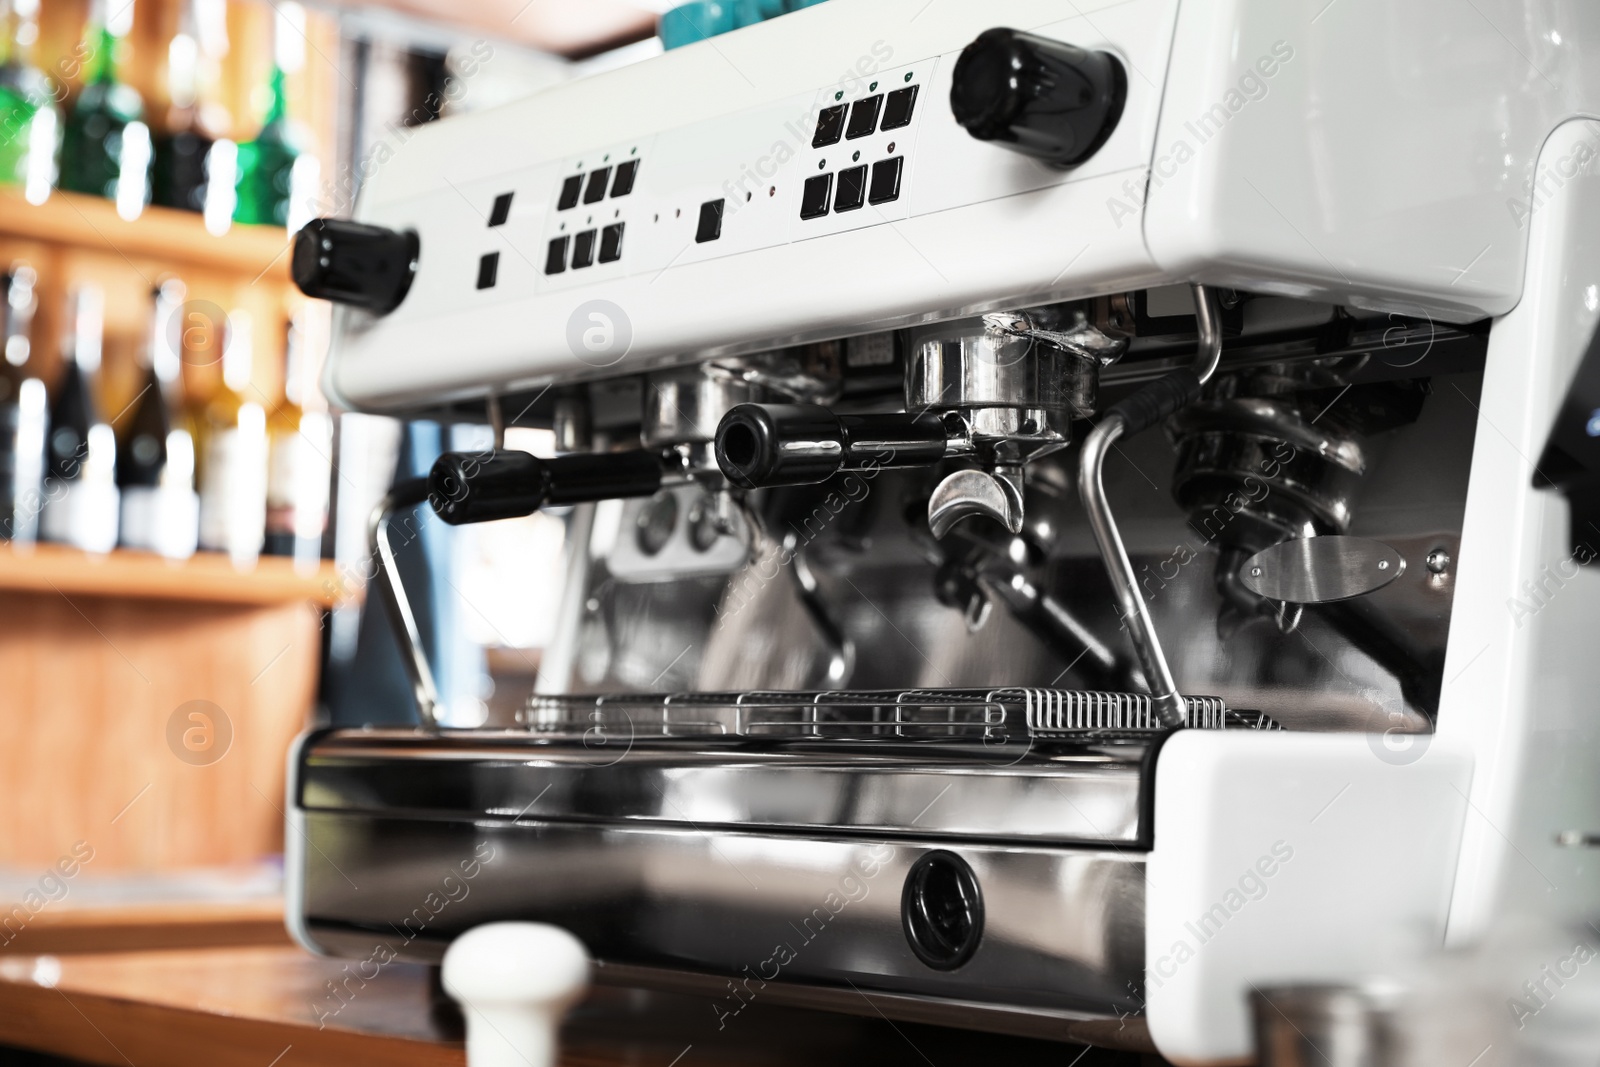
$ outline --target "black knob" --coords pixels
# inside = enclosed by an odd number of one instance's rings
[[[985,32],[964,49],[954,68],[951,104],[955,119],[977,139],[994,142],[1062,167],[1083,162],[1103,145],[1120,119],[1126,98],[1127,84],[1124,68],[1114,56],[1016,30],[997,28]]]
[[[410,288],[417,264],[420,241],[414,232],[397,232],[387,228],[345,220],[316,219],[297,232],[292,252],[291,269],[292,279],[306,295],[359,307],[384,315],[398,307]]]
[[[428,500],[439,517],[448,524],[457,525],[526,516],[546,505],[565,505],[615,498],[649,496],[660,490],[664,468],[662,457],[650,452],[639,451],[591,455],[575,455],[543,460],[521,451],[500,450],[471,453],[446,453],[435,462],[428,480]]]
[[[944,458],[948,438],[938,418],[930,414],[837,415],[825,407],[807,404],[741,404],[728,411],[719,425],[714,446],[718,465],[731,483],[746,489],[819,483],[842,471],[927,465]]]

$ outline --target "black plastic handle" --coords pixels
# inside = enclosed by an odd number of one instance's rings
[[[437,460],[429,476],[429,501],[440,518],[448,524],[458,525],[525,516],[547,505],[559,506],[616,498],[650,496],[661,488],[664,466],[661,457],[645,451],[567,456],[545,461],[522,451],[501,450],[470,453],[446,453]]]
[[[1106,414],[1119,416],[1124,424],[1124,436],[1132,436],[1154,425],[1200,398],[1202,387],[1200,379],[1192,369],[1184,368],[1170,373],[1148,384],[1141,389],[1112,406]]]
[[[716,459],[725,477],[736,486],[748,489],[819,483],[842,471],[929,465],[944,458],[948,437],[938,418],[929,414],[838,415],[823,406],[804,404],[742,404],[731,409],[719,424],[715,444]]]

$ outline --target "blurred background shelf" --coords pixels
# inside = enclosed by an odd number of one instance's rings
[[[257,945],[288,945],[282,899],[272,898],[263,900],[147,903],[47,909],[14,934],[11,940],[0,944],[0,956],[94,952],[121,952]]]
[[[240,605],[271,605],[305,603],[331,608],[346,596],[333,563],[324,562],[311,572],[299,570],[289,558],[262,557],[253,567],[240,571],[225,555],[203,552],[181,563],[147,553],[119,550],[105,556],[96,556],[62,546],[43,544],[20,548],[7,544],[0,546],[0,592],[54,593],[75,596],[199,602]]]
[[[30,204],[20,189],[0,187],[0,237],[110,252],[133,258],[152,257],[168,262],[242,274],[249,280],[268,275],[276,282],[288,281],[288,235],[284,229],[268,226],[235,226],[221,236],[210,233],[199,214],[154,206],[147,207],[137,220],[122,219],[111,200],[55,190],[43,204]]]

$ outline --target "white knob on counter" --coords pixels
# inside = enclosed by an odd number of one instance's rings
[[[441,978],[445,991],[461,1005],[466,1022],[467,1067],[556,1067],[558,1029],[568,1009],[583,996],[589,984],[590,960],[582,943],[566,930],[550,925],[521,922],[498,922],[476,927],[455,940],[445,952]]]

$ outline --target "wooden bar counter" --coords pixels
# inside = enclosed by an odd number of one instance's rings
[[[80,955],[0,957],[0,1044],[110,1067],[344,1067],[465,1067],[460,1015],[438,992],[431,968],[394,962],[344,1000],[333,997],[329,983],[344,976],[344,963],[316,958],[292,946],[259,946]],[[869,1063],[876,1067],[959,1067],[966,1064],[1136,1065],[1136,1055],[900,1023],[877,1016],[855,1017],[751,1005],[723,1027],[704,999],[600,988],[573,1012],[564,1031],[562,1062],[570,1067],[734,1067]]]

